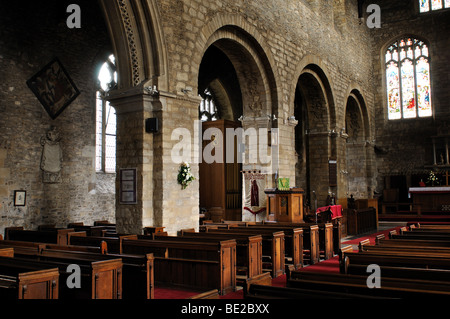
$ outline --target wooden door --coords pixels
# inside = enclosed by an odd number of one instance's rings
[[[215,128],[219,129],[222,135],[223,146],[221,144],[223,157],[221,162],[206,163],[203,159],[199,166],[200,206],[208,211],[212,220],[218,223],[221,219],[232,220],[241,220],[240,213],[242,209],[242,189],[241,164],[237,162],[237,145],[236,141],[228,141],[226,138],[226,132],[227,128],[234,129],[240,127],[240,123],[226,120],[216,120],[218,121],[202,122],[202,136],[205,131],[210,128]],[[227,163],[227,158],[226,147],[227,143],[233,143],[235,151],[234,163]],[[204,140],[202,144],[202,155],[206,146],[214,142],[210,140]],[[210,155],[216,155],[215,151],[220,146],[217,144]]]

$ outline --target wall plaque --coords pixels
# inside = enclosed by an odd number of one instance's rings
[[[337,186],[337,160],[335,159],[330,159],[329,162],[329,186]]]
[[[133,168],[128,168],[119,170],[120,184],[120,189],[119,200],[120,204],[137,204],[137,169]]]

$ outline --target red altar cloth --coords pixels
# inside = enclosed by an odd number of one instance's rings
[[[342,215],[342,205],[333,205],[329,206],[320,207],[316,210],[316,214],[329,210],[332,212],[332,219],[343,216]]]

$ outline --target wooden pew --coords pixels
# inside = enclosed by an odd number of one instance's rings
[[[262,258],[262,235],[231,234],[196,232],[192,229],[188,230],[181,230],[178,237],[166,236],[161,237],[155,236],[154,239],[185,241],[183,240],[202,241],[216,241],[233,239],[236,240],[237,245],[236,250],[236,279],[238,285],[247,286],[251,283],[271,282],[272,278],[269,273],[263,271]],[[139,236],[141,239],[143,236]]]
[[[294,234],[291,234],[292,230],[296,231],[299,229],[303,229],[303,245],[298,249],[303,251],[302,266],[307,260],[310,264],[314,264],[320,261],[320,253],[322,249],[324,259],[330,259],[333,255],[333,224],[325,224],[295,223],[267,223],[261,224],[248,224],[247,228],[254,228],[265,229],[270,228],[279,230],[285,232],[287,238],[294,236]],[[299,239],[287,242],[286,246],[290,248],[290,243],[297,245]],[[291,246],[291,250],[297,249],[295,246]],[[291,256],[288,249],[287,255]],[[295,269],[299,269],[298,265]]]
[[[419,239],[414,239],[399,235],[395,238],[378,240],[376,243],[379,245],[387,246],[388,245],[406,245],[423,246],[446,247],[450,247],[450,242],[446,240],[441,240]]]
[[[27,241],[47,243],[52,243],[60,245],[64,245],[68,243],[67,241],[68,239],[67,234],[75,232],[75,230],[70,228],[64,229],[58,229],[36,230],[24,230],[23,227],[6,227],[5,230],[5,240],[10,240]]]
[[[392,239],[402,239],[400,238],[408,239],[412,239],[433,240],[450,241],[450,233],[444,234],[446,233],[424,233],[414,232],[406,231],[408,232],[403,232],[400,234],[390,234],[389,238]]]
[[[204,232],[208,230],[206,229],[229,229],[235,225],[240,225],[238,224],[233,224],[221,222],[216,223],[210,222],[204,222],[204,224],[199,226],[199,230],[200,232]]]
[[[275,231],[283,231],[285,235],[285,264],[289,264],[292,265],[293,269],[301,269],[304,265],[304,259],[303,228],[298,227],[284,226],[268,226],[261,224],[246,223],[246,225],[231,224],[233,229],[259,229]]]
[[[355,300],[364,299],[399,299],[397,298],[393,298],[373,296],[332,291],[286,287],[281,287],[262,285],[251,285],[249,291],[244,296],[245,299],[250,300],[261,300],[284,299],[318,300],[321,299],[357,299]]]
[[[379,241],[379,244],[371,245],[369,240],[364,240],[359,243],[358,247],[360,252],[367,251],[397,251],[412,252],[412,253],[416,252],[420,253],[422,252],[426,254],[431,253],[450,254],[450,247],[445,247],[433,246],[433,244],[429,242],[424,243],[424,245],[416,245],[412,242],[405,240],[397,244],[393,243],[385,244],[381,244],[387,241]]]
[[[165,232],[164,229],[165,227],[152,226],[148,226],[143,228],[143,233],[144,235],[159,234],[167,234],[166,230]]]
[[[0,248],[0,257],[14,257],[14,249],[12,248]]]
[[[237,225],[231,228],[236,229],[240,229],[244,228],[270,230],[283,231],[285,235],[285,264],[291,264],[293,269],[301,269],[304,265],[304,259],[303,252],[304,248],[303,241],[303,228],[286,226],[271,226],[259,225],[247,224],[249,225],[243,226]]]
[[[46,257],[43,261],[41,256],[25,255],[16,256],[12,257],[1,257],[6,259],[5,264],[17,265],[19,264],[25,267],[31,267],[58,268],[60,283],[58,293],[60,299],[68,300],[77,299],[121,299],[122,293],[122,263],[121,259],[98,260],[94,259],[72,259],[52,257],[54,258]],[[66,284],[67,279],[72,273],[67,271],[69,265],[77,264],[81,271],[81,289],[70,289]]]
[[[44,248],[51,249],[63,250],[83,252],[89,252],[103,254],[107,253],[107,246],[105,242],[102,242],[99,247],[67,245],[48,244],[44,243],[30,242],[20,241],[4,240],[0,240],[0,247],[11,247],[17,252],[24,254],[31,252],[33,254],[40,251]]]
[[[154,266],[154,259],[152,254],[142,255],[106,254],[107,249],[105,241],[101,243],[101,247],[79,246],[73,246],[46,244],[29,242],[23,242],[0,240],[0,247],[14,247],[10,249],[16,250],[16,256],[25,257],[30,256],[42,260],[46,257],[52,257],[71,258],[76,259],[86,257],[93,258],[98,260],[121,259],[123,264],[123,280],[122,285],[123,295],[123,299],[154,299],[154,276],[153,272]]]
[[[409,230],[403,230],[399,233],[402,234],[406,233],[413,234],[426,234],[437,235],[435,234],[447,236],[450,235],[450,229],[446,229],[426,228],[413,228]]]
[[[225,294],[236,289],[236,240],[227,240],[216,242],[180,242],[166,241],[159,239],[155,240],[139,239],[124,239],[122,245],[123,253],[130,254],[140,254],[153,253],[155,257],[155,282],[188,287],[201,290],[210,289],[218,289],[221,295]]]
[[[207,228],[206,231],[208,233],[240,234],[249,235],[261,235],[263,239],[262,243],[263,261],[265,255],[271,263],[271,269],[270,269],[272,277],[275,278],[285,273],[285,241],[284,239],[285,235],[283,231],[255,229],[241,228],[243,229],[234,229],[233,227],[229,229],[215,229]]]
[[[253,277],[262,274],[262,236],[258,235],[222,234],[209,233],[181,230],[179,236],[154,236],[154,239],[182,241],[201,241],[205,242],[212,241],[220,241],[234,239],[237,244],[236,250],[237,272],[239,274],[241,269],[245,273],[247,277]],[[146,236],[138,236],[139,239],[146,239]]]
[[[401,278],[393,278],[382,276],[381,281],[381,287],[374,289],[367,287],[367,275],[333,274],[334,273],[305,272],[293,271],[286,283],[288,287],[330,291],[334,291],[385,297],[415,298],[420,297],[445,296],[450,296],[450,282],[441,282],[412,279],[405,280]]]
[[[122,243],[124,239],[137,239],[138,235],[120,235],[116,237],[100,236],[88,236],[71,236],[69,239],[69,245],[90,246],[97,247],[103,245],[100,243],[105,242],[108,248],[108,253],[123,254]]]
[[[80,232],[84,231],[89,236],[104,236],[110,229],[107,227],[102,225],[100,226],[95,226],[85,225],[81,222],[77,222],[79,223],[69,223],[67,227],[70,228],[74,229],[75,231]]]
[[[450,225],[446,224],[423,224],[417,223],[416,225],[415,223],[415,228],[422,229],[431,229],[442,230],[446,230],[450,231]],[[410,226],[410,227],[414,226],[414,224]]]
[[[88,246],[66,245],[46,244],[44,248],[48,249],[60,250],[73,251],[90,253],[103,254],[107,254],[107,250],[108,250],[106,242],[102,241],[100,245],[101,246]]]
[[[94,221],[94,226],[101,226],[109,228],[111,230],[116,230],[116,224],[110,222],[106,220],[97,220],[99,221]]]
[[[362,255],[391,256],[397,256],[406,258],[410,257],[441,258],[450,258],[448,251],[443,251],[435,249],[419,249],[403,249],[395,248],[391,247],[391,249],[371,249],[369,245],[364,248],[358,252]]]
[[[3,301],[19,299],[58,299],[59,295],[59,272],[58,268],[45,265],[23,263],[19,260],[15,260],[12,256],[8,256],[0,255],[0,297]]]
[[[367,208],[355,209],[347,209],[347,230],[349,235],[357,235],[378,229],[377,228],[378,223],[376,209],[372,207]]]
[[[16,255],[17,253],[26,254],[28,253],[33,254],[37,252],[39,252],[40,249],[45,246],[45,245],[46,244],[27,241],[22,241],[4,240],[0,240],[0,247],[3,248],[11,248],[15,251]]]
[[[304,239],[304,247],[305,251],[313,251],[312,256],[310,259],[313,264],[319,261],[320,257],[320,252],[322,252],[322,259],[328,259],[333,257],[335,250],[335,246],[334,244],[335,240],[339,240],[339,249],[340,247],[340,235],[337,235],[336,232],[340,233],[340,228],[336,228],[332,223],[299,223],[277,222],[264,221],[263,226],[272,226],[276,225],[286,227],[302,228],[304,233],[303,235]],[[247,227],[254,227],[251,223]]]
[[[40,260],[44,260],[48,257],[53,258],[64,258],[77,260],[80,259],[107,260],[114,259],[118,259],[122,260],[122,288],[123,294],[120,299],[134,300],[137,299],[154,299],[154,259],[153,254],[138,255],[126,254],[105,254],[82,251],[68,250],[65,249],[59,250],[54,247],[46,247],[41,250],[39,254]]]
[[[211,290],[204,292],[198,294],[188,298],[186,299],[220,299],[220,295],[217,289],[212,289],[214,290]]]
[[[429,280],[441,280],[448,281],[450,278],[450,257],[442,256],[425,256],[399,252],[395,255],[391,253],[383,252],[378,253],[360,252],[343,252],[343,257],[341,261],[341,273],[359,275],[367,275],[367,267],[373,263],[379,266],[384,277],[411,278]]]
[[[340,220],[341,219],[337,219],[332,222],[333,228],[332,226],[333,232],[332,238],[333,246],[333,254],[338,254],[342,237],[342,224]],[[329,223],[292,223],[288,222],[268,221],[263,221],[262,224],[267,225],[275,224],[284,225],[288,225],[296,227],[300,227],[306,225],[317,225],[322,226]],[[324,227],[321,227],[320,231],[322,231]]]
[[[97,258],[88,258],[84,260],[77,258],[57,258],[56,256],[50,260],[42,255],[42,252],[48,244],[47,243],[6,240],[0,240],[0,247],[10,247],[14,248],[14,263],[18,258],[32,262],[40,263],[44,263],[43,259],[45,259],[45,264],[50,266],[59,268],[64,285],[59,289],[60,299],[76,298],[84,299],[88,298],[97,299],[101,299],[108,298],[117,299],[121,298],[122,292],[122,260],[119,258],[110,257],[105,260]],[[66,272],[68,264],[75,264],[79,265],[82,271],[82,289],[68,289],[65,284],[67,278],[70,274]],[[27,237],[28,241],[31,238]]]
[[[450,271],[445,269],[431,269],[408,267],[393,266],[379,265],[383,278],[387,277],[396,278],[407,280],[415,279],[440,282],[445,281],[450,281]],[[348,274],[367,276],[367,264],[356,264],[352,263],[348,265],[346,270]]]

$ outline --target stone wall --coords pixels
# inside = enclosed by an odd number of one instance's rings
[[[2,226],[15,225],[35,226],[41,223],[63,223],[82,220],[88,224],[97,219],[114,220],[114,176],[94,173],[94,137],[95,73],[111,48],[109,37],[113,37],[120,70],[124,70],[131,61],[130,70],[113,100],[118,103],[118,167],[138,167],[139,206],[118,206],[117,221],[126,230],[135,232],[144,226],[164,226],[172,234],[181,228],[198,227],[198,179],[182,192],[176,181],[179,164],[173,162],[171,151],[178,141],[170,138],[176,128],[187,128],[193,135],[193,121],[197,118],[199,71],[205,52],[213,45],[222,50],[234,66],[241,90],[245,123],[270,118],[265,125],[279,129],[279,176],[299,181],[298,187],[305,188],[304,165],[295,152],[295,126],[308,127],[300,118],[293,119],[297,87],[303,92],[309,117],[319,116],[321,121],[310,119],[308,129],[314,133],[314,147],[310,150],[312,162],[318,164],[312,169],[321,205],[330,190],[342,198],[348,195],[349,183],[360,183],[339,172],[347,171],[347,160],[369,162],[366,172],[357,172],[367,181],[362,190],[359,185],[350,187],[369,197],[376,186],[371,178],[377,179],[373,147],[348,148],[345,136],[347,102],[350,94],[355,91],[361,99],[360,108],[365,140],[373,141],[378,131],[384,138],[394,133],[379,116],[382,99],[377,85],[381,80],[377,53],[393,32],[387,35],[383,29],[372,31],[357,18],[357,1],[283,0],[227,1],[169,0],[124,2],[101,2],[104,10],[117,15],[108,20],[110,35],[104,26],[100,9],[89,1],[79,1],[82,11],[82,29],[70,30],[65,26],[67,1],[57,1],[55,6],[34,3],[26,7],[10,4],[0,14],[0,74],[7,80],[0,83],[0,122],[4,134],[0,143],[0,186]],[[54,56],[59,56],[82,93],[56,120],[51,120],[25,84],[26,80]],[[41,150],[39,139],[52,124],[61,131],[64,160],[61,185],[41,184],[39,165]],[[330,157],[337,157],[338,186],[328,186],[327,164]],[[29,200],[24,208],[12,206],[12,194],[15,189],[26,189]],[[144,127],[146,117],[157,117],[160,121],[160,133],[147,135]],[[141,86],[156,83],[161,91],[159,97],[149,98]],[[117,40],[117,33],[128,37],[121,44]],[[198,176],[198,165],[192,162],[192,172]],[[385,167],[390,163],[378,158],[377,164]]]
[[[42,224],[55,224],[63,228],[67,223],[82,221],[90,225],[95,220],[107,219],[114,222],[115,205],[114,192],[114,174],[96,174],[94,166],[95,152],[95,95],[96,75],[101,64],[111,51],[108,35],[97,6],[88,1],[78,2],[84,8],[82,29],[69,29],[66,25],[67,16],[66,9],[70,2],[63,1],[19,3],[11,2],[3,3],[0,12],[0,106],[0,234],[7,226],[23,226],[28,229],[33,229]],[[41,104],[27,86],[26,81],[55,57],[57,56],[82,94],[55,120],[51,119]],[[43,184],[40,167],[42,152],[40,140],[51,126],[56,126],[61,134],[61,146],[63,155],[61,181],[57,184]],[[14,190],[25,190],[27,193],[26,206],[14,206]]]
[[[185,1],[175,3],[169,0],[163,0],[158,2],[168,53],[169,64],[174,66],[170,71],[170,89],[178,95],[183,88],[193,88],[192,97],[196,94],[199,66],[204,53],[211,44],[218,45],[228,56],[236,68],[242,69],[246,65],[256,62],[261,77],[266,81],[261,87],[266,94],[259,99],[265,103],[261,113],[254,114],[245,101],[251,101],[248,90],[243,90],[244,117],[275,115],[279,119],[272,124],[280,131],[280,158],[278,176],[289,177],[292,181],[296,180],[295,166],[297,159],[295,152],[294,126],[289,119],[294,113],[294,100],[297,83],[301,74],[312,63],[324,76],[319,80],[324,88],[326,97],[324,107],[328,109],[322,131],[335,130],[345,127],[345,107],[350,90],[358,89],[366,102],[368,117],[373,117],[372,69],[369,30],[357,17],[356,1],[253,1],[249,2],[235,1]],[[320,190],[322,201],[326,198],[328,190],[328,177],[323,168],[330,155],[345,154],[345,143],[332,138],[320,142],[313,155],[325,163],[317,170],[325,175],[320,180]],[[243,53],[238,61],[229,53],[225,42],[216,42],[224,38],[232,39]],[[345,156],[338,156],[338,171],[346,168]],[[342,197],[346,195],[346,187],[331,189]],[[374,121],[368,121],[370,135],[374,134]],[[245,77],[241,77],[241,87],[245,85]],[[345,180],[346,176],[339,176],[339,180]],[[295,186],[305,187],[305,184]],[[231,30],[233,35],[227,34]]]
[[[374,86],[376,91],[374,109],[376,116],[376,144],[379,150],[376,157],[378,172],[378,191],[390,185],[385,185],[385,179],[394,176],[400,176],[409,181],[412,175],[427,175],[430,169],[424,166],[433,164],[433,156],[431,136],[437,135],[438,129],[444,127],[444,130],[448,130],[449,113],[448,102],[450,98],[450,93],[447,87],[450,71],[448,62],[450,58],[449,48],[450,42],[448,35],[450,30],[450,10],[435,11],[424,14],[419,14],[418,1],[410,0],[402,1],[381,1],[382,15],[382,25],[380,29],[375,29],[371,32],[373,40],[373,63],[374,67],[373,78]],[[431,63],[432,99],[434,114],[432,118],[401,120],[387,120],[387,99],[385,90],[384,51],[395,38],[408,35],[418,37],[428,42]]]

